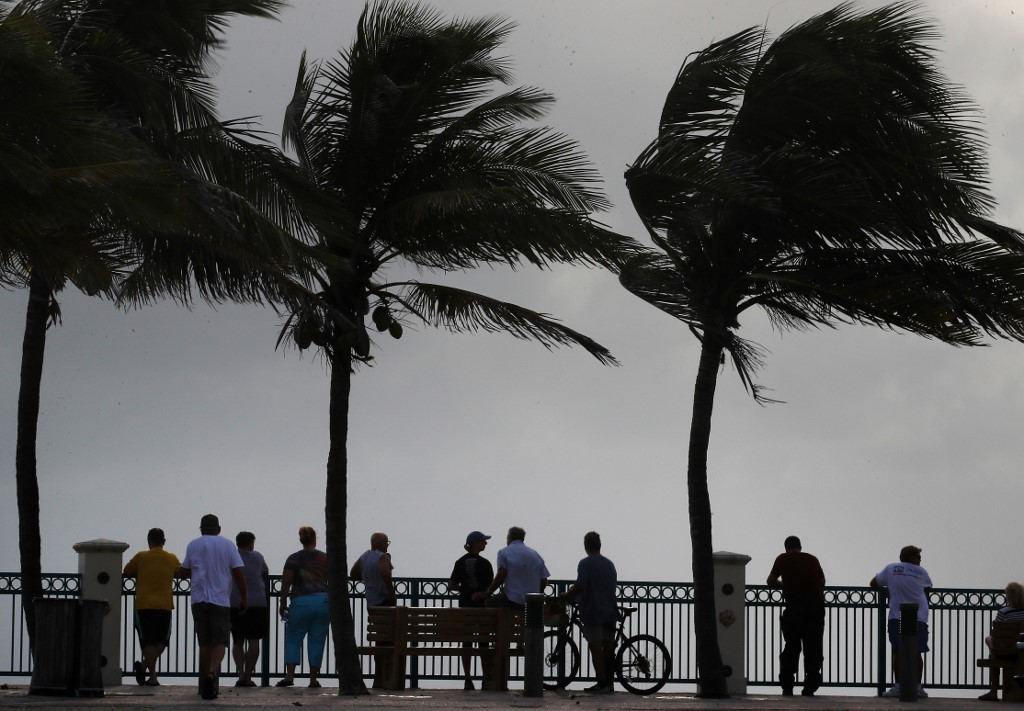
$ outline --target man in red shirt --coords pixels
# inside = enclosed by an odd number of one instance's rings
[[[790,536],[784,541],[785,552],[777,557],[766,583],[772,587],[781,587],[786,604],[781,619],[781,629],[784,641],[784,648],[780,656],[780,682],[784,696],[792,695],[800,654],[803,647],[805,673],[802,695],[812,697],[822,682],[824,618],[824,592],[825,578],[818,559],[814,556],[803,552],[800,540],[795,536]]]

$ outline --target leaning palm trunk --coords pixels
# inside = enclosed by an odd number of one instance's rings
[[[366,693],[359,656],[356,648],[354,624],[348,586],[347,539],[347,449],[348,417],[352,372],[351,351],[347,348],[338,348],[331,359],[330,416],[329,432],[330,444],[327,473],[325,517],[326,525],[326,547],[330,554],[328,558],[328,586],[331,591],[330,608],[333,640],[336,652],[339,678],[339,695],[356,695]]]
[[[700,359],[694,391],[688,458],[687,486],[694,588],[694,623],[698,668],[699,693],[701,697],[715,698],[727,696],[726,679],[717,636],[717,622],[714,598],[714,579],[712,533],[712,516],[708,486],[707,459],[718,370],[723,348],[718,338],[705,333],[702,340]]]
[[[40,502],[37,472],[36,444],[40,402],[40,391],[46,339],[46,330],[52,296],[51,288],[44,278],[33,272],[30,280],[29,295],[23,344],[17,427],[16,472],[22,595],[22,603],[31,647],[34,651],[35,633],[35,613],[33,601],[43,595],[41,564]]]

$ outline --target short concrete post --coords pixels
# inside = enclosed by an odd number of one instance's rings
[[[105,615],[102,623],[101,666],[102,681],[105,688],[122,685],[122,670],[120,666],[121,648],[122,586],[123,553],[129,548],[129,544],[105,539],[75,543],[73,547],[78,554],[79,565],[78,570],[81,580],[80,597],[84,599],[103,600],[110,606],[109,613]]]
[[[527,593],[526,598],[526,604],[524,624],[524,697],[543,697],[543,680],[544,636],[543,621],[544,595],[540,593]]]
[[[751,559],[748,555],[726,552],[715,552],[713,557],[715,584],[715,606],[718,624],[718,642],[727,677],[727,690],[730,695],[743,695],[747,693],[747,683],[745,670],[745,569]]]
[[[917,688],[919,654],[918,650],[917,617],[919,607],[918,603],[901,603],[900,608],[900,618],[899,622],[900,644],[899,654],[900,672],[899,677],[896,681],[900,684],[899,700],[913,702],[918,701]]]

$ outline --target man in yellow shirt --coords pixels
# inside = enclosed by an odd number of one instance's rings
[[[165,539],[163,529],[153,527],[147,535],[149,550],[137,553],[125,566],[123,576],[136,578],[135,615],[134,620],[145,662],[134,661],[135,677],[138,685],[159,686],[156,670],[157,660],[169,644],[173,606],[173,579],[179,576],[180,562],[176,556],[163,550]]]

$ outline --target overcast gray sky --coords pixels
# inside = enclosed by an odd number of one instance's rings
[[[349,556],[363,551],[373,530],[388,532],[398,576],[447,576],[469,530],[492,533],[491,559],[510,525],[522,525],[556,578],[572,578],[587,529],[599,530],[623,580],[691,580],[684,459],[699,345],[681,324],[622,290],[612,274],[582,269],[510,272],[485,268],[456,280],[493,295],[551,313],[609,347],[623,364],[609,369],[579,350],[554,351],[502,335],[457,335],[410,327],[400,342],[380,338],[374,367],[360,369],[353,384],[350,439]],[[785,536],[796,533],[821,560],[830,584],[863,585],[908,542],[924,547],[924,562],[938,587],[997,587],[1024,576],[1016,552],[993,553],[992,540],[1011,540],[1021,516],[1020,462],[1024,459],[1024,346],[1007,342],[971,351],[862,327],[779,336],[759,316],[749,315],[742,332],[771,350],[761,380],[783,404],[760,407],[747,396],[731,367],[720,378],[709,464],[716,549],[750,554],[749,581],[762,583]],[[64,325],[49,332],[38,445],[45,571],[73,571],[75,541],[110,537],[141,548],[150,525],[166,529],[169,550],[182,554],[203,512],[219,513],[226,534],[251,529],[274,572],[298,545],[296,530],[307,523],[322,531],[327,435],[328,373],[319,358],[273,350],[280,318],[269,309],[233,305],[189,311],[167,304],[126,314],[103,302],[67,293],[62,298]],[[775,34],[834,4],[809,0],[557,0],[432,2],[448,15],[503,13],[520,26],[506,47],[520,84],[543,87],[559,100],[547,122],[578,140],[602,173],[615,209],[602,218],[614,228],[643,239],[621,174],[654,135],[664,97],[685,56],[745,27],[765,24]],[[998,221],[1024,227],[1021,150],[1024,8],[1015,0],[933,0],[920,8],[940,25],[940,64],[980,105],[988,132]],[[234,22],[218,76],[223,117],[260,116],[263,128],[277,135],[302,50],[312,59],[331,58],[351,42],[361,3],[347,0],[296,0],[278,21]],[[18,570],[14,466],[21,337],[27,293],[0,291],[0,470],[0,570]]]

